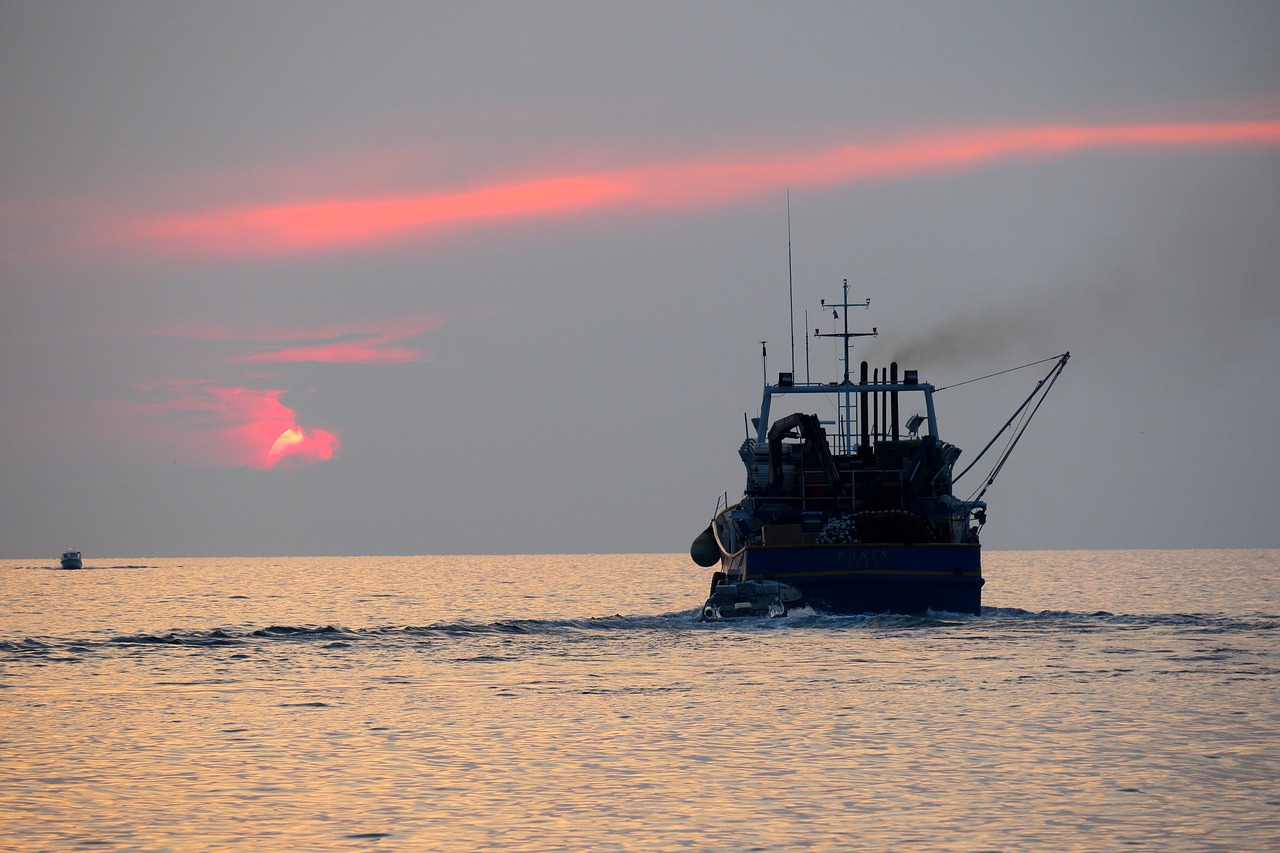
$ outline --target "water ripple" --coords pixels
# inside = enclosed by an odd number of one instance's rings
[[[1038,630],[1071,633],[1159,628],[1181,630],[1203,635],[1277,630],[1280,626],[1280,617],[1265,614],[1238,616],[1200,613],[1120,614],[1106,612],[1028,611],[1015,608],[984,608],[982,615],[932,613],[924,615],[869,614],[859,615],[832,615],[801,609],[782,619],[751,618],[711,623],[698,622],[695,610],[649,616],[616,616],[579,619],[504,619],[489,621],[451,621],[424,625],[386,626],[353,629],[332,625],[274,625],[239,630],[226,628],[113,635],[105,640],[91,637],[28,637],[0,642],[0,659],[48,658],[65,654],[88,655],[115,647],[162,647],[221,648],[262,643],[310,643],[323,640],[322,648],[338,650],[359,643],[430,639],[451,640],[484,637],[573,637],[599,633],[692,632],[718,631],[731,633],[784,631],[827,632],[862,631],[873,634],[961,629],[976,632]]]

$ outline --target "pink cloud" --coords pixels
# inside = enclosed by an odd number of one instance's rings
[[[245,363],[317,362],[327,363],[400,364],[423,360],[424,354],[421,349],[402,347],[388,347],[379,342],[354,341],[284,348],[240,357],[238,361]]]
[[[285,462],[309,464],[332,458],[340,445],[338,435],[324,428],[304,428],[297,423],[296,414],[281,402],[283,390],[214,385],[203,381],[164,381],[139,388],[151,396],[144,402],[116,404],[136,436],[159,448],[176,451],[190,463],[211,467],[249,467],[269,470]]]
[[[434,234],[443,229],[630,206],[651,209],[695,208],[726,204],[785,187],[827,186],[955,171],[1003,161],[1055,158],[1092,149],[1162,149],[1198,146],[1280,145],[1280,121],[1196,123],[1152,123],[1121,125],[1061,125],[967,129],[899,139],[872,145],[851,144],[784,152],[767,156],[671,163],[577,174],[550,175],[436,191],[367,196],[338,196],[269,203],[250,203],[138,218],[113,232],[117,240],[165,253],[238,256],[340,250],[387,243]],[[302,347],[297,355],[320,360],[342,356],[342,351]],[[347,357],[364,358],[371,354],[357,347],[347,351]]]
[[[124,236],[166,253],[228,255],[250,255],[304,252],[320,249],[348,248],[386,242],[434,228],[547,215],[610,206],[627,197],[632,191],[608,176],[581,175],[559,177],[471,188],[455,192],[364,198],[338,198],[286,204],[227,207],[190,214],[179,214],[142,219],[125,226]]]
[[[152,330],[153,335],[201,340],[251,343],[260,345],[258,351],[232,357],[233,363],[255,364],[309,362],[383,365],[402,364],[426,360],[428,356],[421,348],[392,345],[445,326],[447,316],[433,314],[315,327],[291,328],[275,327],[237,330],[221,326],[178,326]]]
[[[174,339],[224,343],[231,352],[219,359],[224,367],[230,364],[238,377],[229,381],[163,379],[135,387],[145,399],[110,403],[93,419],[99,435],[156,450],[208,467],[248,467],[266,469],[331,460],[340,446],[339,436],[330,429],[300,425],[294,411],[282,402],[286,389],[251,387],[255,384],[279,381],[274,375],[251,366],[304,362],[335,364],[391,365],[429,360],[429,355],[408,340],[445,325],[450,317],[442,314],[416,315],[310,326],[247,325],[243,327],[208,324],[167,326],[133,333]]]

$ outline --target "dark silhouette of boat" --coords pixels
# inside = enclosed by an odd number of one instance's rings
[[[920,380],[916,369],[899,370],[897,363],[872,369],[863,361],[856,381],[849,373],[851,339],[879,333],[848,331],[849,309],[868,307],[870,301],[849,304],[846,281],[843,302],[822,308],[844,318],[843,331],[814,335],[844,340],[843,379],[828,383],[796,382],[793,371],[781,373],[776,384],[765,384],[759,414],[738,450],[748,475],[741,499],[731,504],[727,493],[719,500],[711,522],[690,548],[693,560],[702,567],[716,567],[702,617],[711,620],[735,616],[778,616],[799,605],[834,613],[884,612],[910,614],[934,611],[979,614],[983,584],[980,533],[987,519],[984,495],[1040,403],[1021,419],[983,485],[966,499],[954,495],[955,466],[962,450],[941,439],[932,386]],[[1071,356],[1067,353],[1032,364],[1054,361],[1053,368],[980,454],[976,463],[1037,396],[1041,402]],[[826,413],[826,419],[802,410],[772,420],[774,409],[800,399],[796,407]]]

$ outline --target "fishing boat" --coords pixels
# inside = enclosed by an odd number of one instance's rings
[[[74,550],[67,550],[62,553],[61,558],[61,567],[64,569],[82,569],[82,563],[81,552]]]
[[[842,302],[821,306],[843,321],[843,330],[813,334],[843,340],[843,378],[829,382],[797,382],[793,371],[779,373],[776,384],[765,384],[758,416],[752,420],[738,452],[747,472],[742,498],[731,504],[727,492],[718,501],[710,524],[692,543],[691,558],[703,568],[716,567],[701,617],[709,621],[738,616],[780,616],[801,605],[832,613],[980,613],[983,584],[980,533],[987,520],[985,493],[1070,357],[1070,352],[1030,364],[1055,364],[982,452],[959,475],[953,471],[962,450],[942,439],[933,396],[940,389],[920,380],[918,370],[891,365],[873,368],[862,360],[856,380],[849,371],[852,340],[880,333],[849,331],[849,311],[870,306],[870,300],[850,304],[846,280]],[[968,497],[956,497],[953,485],[1007,432],[1008,438],[984,483]]]

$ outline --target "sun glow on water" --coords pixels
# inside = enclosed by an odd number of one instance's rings
[[[707,587],[686,554],[148,559],[118,555],[77,573],[0,560],[9,608],[0,630],[7,738],[0,801],[0,846],[17,850],[371,849],[465,851],[762,849],[773,850],[1142,850],[1274,850],[1278,657],[1275,607],[1280,551],[1078,552],[989,553],[987,607],[981,617],[794,614],[782,619],[699,623],[694,617]],[[284,439],[291,448],[306,443],[302,430]],[[624,569],[637,583],[609,583]]]

